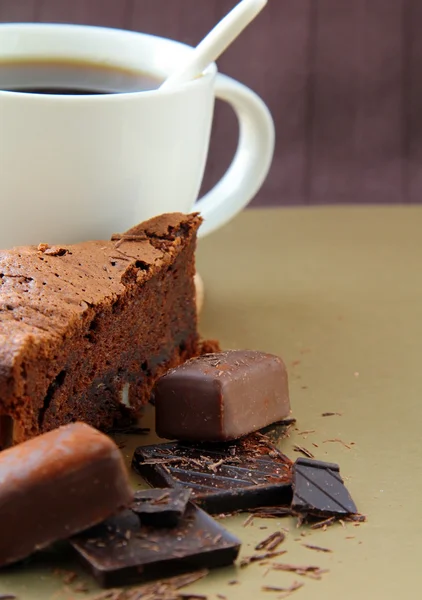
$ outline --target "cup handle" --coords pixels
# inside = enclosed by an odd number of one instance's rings
[[[275,138],[275,132],[274,123],[270,112],[266,105],[259,96],[247,87],[227,76],[218,73],[215,84],[215,97],[227,102],[233,107],[239,122],[239,142],[233,161],[222,179],[202,198],[195,204],[194,209],[200,212],[204,220],[199,232],[199,237],[204,237],[229,221],[247,205],[262,186],[271,165],[274,152]]]

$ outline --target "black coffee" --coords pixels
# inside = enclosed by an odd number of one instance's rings
[[[30,93],[84,95],[127,93],[157,89],[162,81],[149,74],[134,70],[88,62],[65,61],[59,60],[40,60],[0,61],[0,90],[15,91]]]

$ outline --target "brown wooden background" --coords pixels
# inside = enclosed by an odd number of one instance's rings
[[[419,202],[422,192],[422,0],[270,0],[269,6],[218,63],[221,70],[251,86],[265,99],[273,113],[277,129],[277,150],[270,176],[255,203],[280,204],[305,204],[347,202]],[[194,45],[235,4],[235,0],[0,0],[0,21],[48,21],[86,23],[135,29],[179,39]],[[236,135],[235,120],[229,109],[218,106],[206,181],[207,188],[222,174],[233,152]]]

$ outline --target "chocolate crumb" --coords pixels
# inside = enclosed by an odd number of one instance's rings
[[[228,585],[236,585],[240,583],[238,580],[232,580],[228,582]]]
[[[324,417],[337,416],[342,416],[342,413],[338,412],[325,412],[320,416]]]
[[[45,255],[54,256],[63,256],[69,252],[69,250],[65,248],[58,246],[51,246],[42,251]]]
[[[17,600],[17,596],[16,596],[12,594],[0,594],[0,600]]]

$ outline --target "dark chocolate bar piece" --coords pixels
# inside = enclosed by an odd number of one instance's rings
[[[236,560],[240,547],[240,541],[221,526],[203,511],[189,502],[185,514],[176,528],[154,528],[143,525],[137,515],[131,510],[127,510],[109,519],[100,525],[71,539],[71,543],[100,585],[104,587],[119,586],[169,575],[173,573],[203,568],[221,567],[231,564]]]
[[[0,456],[0,567],[24,558],[36,550],[43,548],[56,541],[61,540],[100,522],[117,511],[131,504],[133,495],[121,454],[115,443],[108,437],[85,424],[75,423],[60,428],[3,451]]]
[[[302,458],[298,458],[293,467],[293,492],[292,509],[297,512],[323,517],[340,516],[357,513],[357,508],[344,484],[339,472],[339,468],[337,464]]]
[[[133,468],[153,486],[164,487],[173,487],[182,486],[192,489],[192,500],[211,514],[215,514],[271,505],[291,504],[291,461],[271,445],[253,435],[234,444],[208,445],[191,446],[178,443],[171,443],[140,447],[135,450],[132,463]]]
[[[156,409],[156,430],[158,435],[163,438],[194,442],[214,442],[234,440],[281,420],[290,414],[290,408],[287,373],[284,363],[279,357],[261,352],[245,350],[234,350],[218,353],[208,354],[188,361],[176,368],[171,370],[158,380],[153,391],[153,397]]]
[[[183,516],[185,512],[191,494],[191,490],[184,488],[161,488],[157,489],[143,490],[135,493],[135,498],[131,508],[141,519],[142,524],[157,527],[175,527]]]

